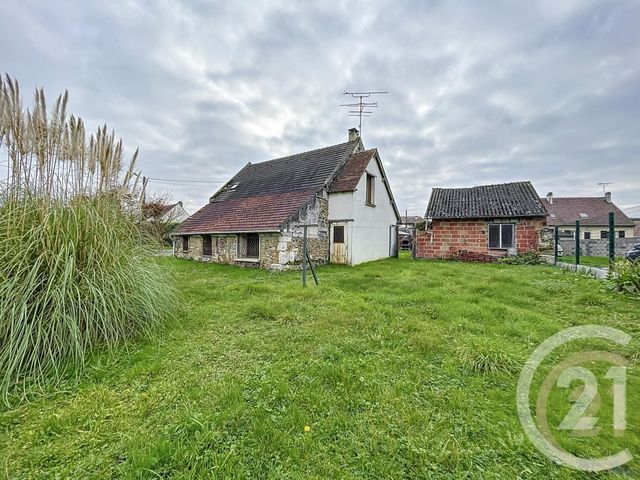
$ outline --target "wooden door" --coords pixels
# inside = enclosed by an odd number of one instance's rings
[[[347,247],[345,231],[346,230],[345,225],[335,225],[335,223],[332,227],[331,256],[332,263],[341,264],[347,264]]]

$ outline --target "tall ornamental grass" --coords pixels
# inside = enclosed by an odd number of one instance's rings
[[[66,114],[68,94],[61,95],[49,113],[42,89],[36,92],[34,106],[24,110],[17,82],[7,77],[0,80],[0,166],[7,166],[0,178],[0,390],[6,402],[10,395],[33,385],[55,382],[70,370],[80,373],[89,350],[96,347],[110,349],[133,337],[147,334],[172,311],[174,294],[171,286],[157,265],[149,260],[150,244],[139,228],[138,176],[134,170],[137,151],[129,161],[124,161],[122,143],[103,127],[87,138],[82,120]]]

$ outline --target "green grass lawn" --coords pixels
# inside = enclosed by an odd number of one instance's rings
[[[29,403],[0,411],[0,477],[14,478],[522,478],[588,478],[586,474],[558,466],[539,453],[525,438],[516,413],[515,394],[520,367],[540,342],[568,326],[596,323],[617,327],[635,336],[625,353],[640,359],[638,301],[606,291],[598,281],[548,266],[518,266],[417,261],[401,257],[354,267],[320,267],[321,286],[300,287],[299,272],[275,273],[170,259],[157,259],[183,290],[183,316],[160,336],[90,360],[80,384],[69,383],[61,392],[34,396]],[[627,433],[621,437],[612,436],[609,394],[601,389],[601,435],[594,438],[560,437],[561,444],[582,455],[609,454],[627,446],[636,457],[640,452],[640,388],[637,367],[628,369]],[[639,478],[640,466],[637,459],[604,477]]]
[[[609,260],[608,257],[586,256],[580,256],[580,263],[581,265],[597,267],[608,268],[609,264]],[[575,256],[561,256],[563,257],[558,257],[558,261],[566,263],[575,264]]]

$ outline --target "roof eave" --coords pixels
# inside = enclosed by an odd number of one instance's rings
[[[175,231],[170,234],[169,237],[188,235],[221,235],[225,234],[230,235],[236,234],[253,233],[279,233],[280,229],[251,229],[247,230],[220,231],[205,231],[187,232],[183,232]]]

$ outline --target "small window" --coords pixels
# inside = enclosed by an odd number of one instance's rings
[[[509,248],[514,246],[514,224],[489,224],[489,247],[501,249]]]
[[[605,239],[608,238],[608,231],[606,230],[601,230],[600,233],[600,237],[601,239]]]
[[[247,234],[242,234],[238,236],[238,249],[237,254],[238,258],[259,259],[259,234],[255,233],[249,233]]]
[[[373,206],[375,203],[375,176],[371,175],[372,174],[367,173],[366,178],[366,204]]]
[[[211,256],[212,254],[212,237],[209,235],[203,235],[202,238],[202,252],[203,256]]]
[[[584,233],[584,239],[591,239],[591,232],[587,231],[585,232]]]
[[[626,232],[624,230],[620,230],[618,233],[618,238],[625,238],[625,236]]]
[[[333,229],[333,243],[344,243],[344,226],[334,226]]]
[[[582,218],[587,218],[589,217],[588,214],[584,213],[579,213],[579,216]]]
[[[188,252],[189,250],[189,236],[185,235],[183,236],[182,237],[182,248],[183,252]]]

